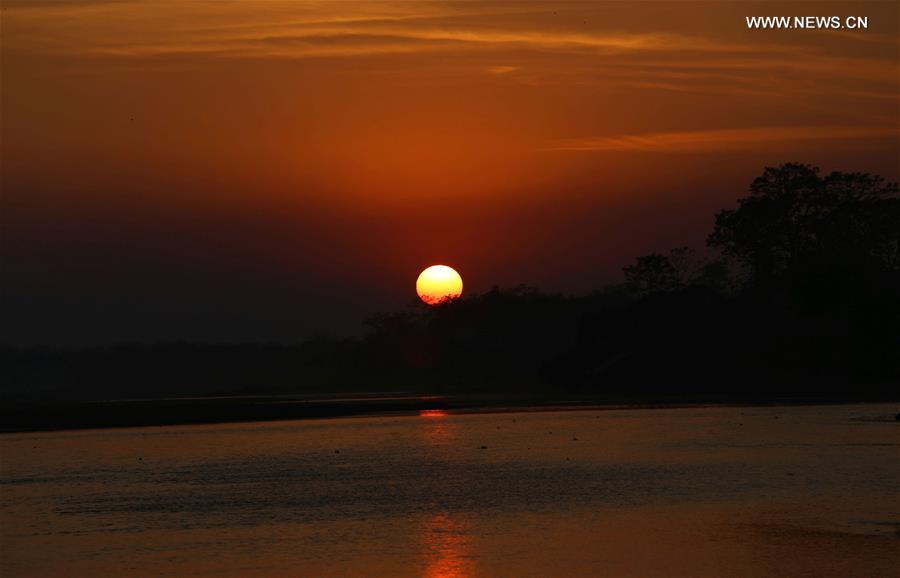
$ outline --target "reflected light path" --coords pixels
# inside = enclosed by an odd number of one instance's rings
[[[470,557],[471,539],[465,523],[455,520],[445,513],[431,515],[427,518],[422,530],[422,541],[425,558],[425,570],[423,574],[426,578],[466,578],[474,575],[474,565]]]
[[[462,578],[474,576],[474,566],[471,556],[471,533],[466,522],[453,517],[447,511],[426,515],[420,530],[420,540],[424,562],[423,576],[427,578]],[[435,456],[447,457],[454,447],[458,446],[459,425],[447,411],[440,409],[429,409],[420,411],[420,417],[425,418],[420,423],[424,443]]]
[[[457,425],[451,420],[451,416],[444,409],[428,409],[419,411],[419,416],[426,419],[421,422],[421,430],[424,441],[427,447],[434,453],[442,453],[433,451],[444,447],[457,440]]]

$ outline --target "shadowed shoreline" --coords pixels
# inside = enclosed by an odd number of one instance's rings
[[[731,395],[660,397],[611,395],[558,397],[534,395],[437,395],[392,392],[382,394],[291,396],[236,396],[99,401],[52,404],[17,404],[5,406],[0,412],[0,434],[48,431],[278,421],[395,415],[413,415],[436,411],[456,414],[559,411],[603,411],[627,409],[668,409],[698,407],[823,405],[890,402],[900,402],[900,395],[890,394],[854,398],[826,396],[741,397]]]

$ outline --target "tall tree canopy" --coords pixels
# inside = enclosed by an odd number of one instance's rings
[[[881,177],[867,174],[834,172],[822,177],[817,166],[789,163],[776,168],[768,167],[751,185],[751,195],[738,200],[738,208],[719,211],[714,229],[708,238],[708,245],[722,249],[725,255],[738,260],[749,268],[752,283],[765,286],[775,283],[795,283],[813,278],[820,282],[848,281],[856,275],[858,280],[896,276],[900,267],[900,192],[896,183],[885,183]]]

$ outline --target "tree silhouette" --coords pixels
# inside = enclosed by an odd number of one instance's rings
[[[660,253],[652,253],[647,255],[637,257],[635,264],[623,268],[623,272],[627,286],[636,294],[642,296],[679,289],[682,284],[679,274],[669,257]]]
[[[749,268],[751,283],[759,287],[800,287],[806,282],[844,285],[855,276],[857,281],[891,274],[898,270],[900,239],[900,195],[896,183],[887,183],[880,177],[862,173],[835,172],[821,178],[818,168],[810,165],[790,163],[775,168],[769,167],[751,184],[751,195],[738,200],[739,208],[719,211],[714,229],[708,238],[708,245],[722,249],[726,256],[735,259]]]
[[[698,282],[704,276],[710,277],[720,274],[711,264],[701,262],[693,249],[684,246],[671,249],[668,254],[654,253],[637,257],[635,264],[627,266],[622,269],[628,289],[638,296],[645,296],[653,294],[678,290]]]
[[[870,174],[834,172],[823,177],[814,166],[791,163],[764,170],[735,208],[719,211],[707,245],[722,252],[713,258],[701,258],[688,246],[641,256],[623,269],[625,282],[576,297],[550,293],[526,286],[493,289],[428,307],[417,299],[404,311],[377,315],[365,321],[366,334],[358,338],[335,339],[321,334],[294,345],[264,344],[207,345],[182,343],[137,344],[83,351],[0,347],[0,401],[141,398],[163,396],[358,391],[506,392],[575,390],[587,393],[613,394],[621,399],[679,399],[684,395],[722,399],[774,399],[781,395],[829,396],[833,399],[894,398],[900,373],[900,193],[897,186]]]

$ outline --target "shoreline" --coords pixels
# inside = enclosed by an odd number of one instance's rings
[[[385,392],[377,394],[325,394],[301,396],[232,396],[93,401],[50,404],[11,404],[0,410],[0,435],[57,431],[283,421],[400,415],[407,416],[431,412],[452,414],[513,413],[556,411],[601,411],[649,409],[677,409],[708,407],[752,407],[833,405],[900,402],[900,396],[846,397],[828,396],[743,397],[723,395],[702,395],[676,397],[607,395],[601,396],[552,396],[497,394],[448,395],[404,392]]]

